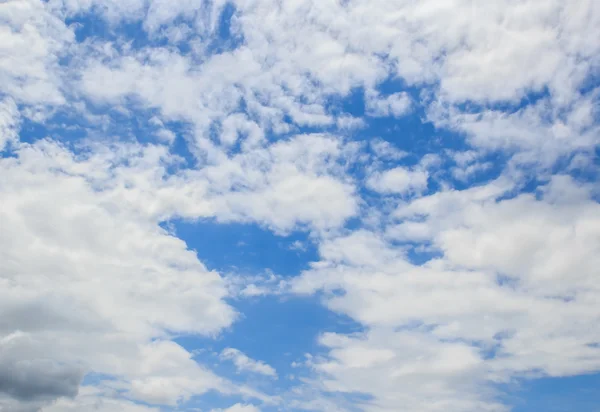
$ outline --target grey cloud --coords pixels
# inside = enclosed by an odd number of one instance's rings
[[[87,308],[79,306],[75,308],[75,303],[71,302],[63,298],[61,303],[58,299],[45,298],[38,301],[20,302],[3,302],[0,306],[0,311],[3,315],[0,318],[0,333],[4,332],[11,333],[17,330],[24,332],[59,330],[67,331],[72,330],[84,331],[99,330],[106,330],[109,326],[106,321],[101,319]]]
[[[22,360],[18,361],[8,360],[0,361],[0,391],[20,401],[51,400],[62,396],[73,397],[77,395],[79,386],[83,377],[83,372],[82,368],[62,364],[49,360],[39,359],[41,360]]]

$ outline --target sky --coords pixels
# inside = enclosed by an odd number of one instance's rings
[[[0,5],[0,412],[167,412],[174,411],[237,412],[303,411],[350,412],[600,412],[600,227],[600,1],[589,0],[1,0]]]

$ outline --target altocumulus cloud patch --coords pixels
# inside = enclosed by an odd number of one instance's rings
[[[8,0],[0,5],[0,411],[232,411],[487,411],[534,410],[546,387],[563,388],[552,395],[561,406],[590,389],[600,369],[600,303],[599,104],[600,6],[594,1],[498,1],[384,0],[318,1]]]

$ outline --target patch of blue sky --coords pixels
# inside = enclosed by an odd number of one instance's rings
[[[325,331],[347,333],[362,330],[361,326],[347,317],[333,313],[323,307],[318,297],[263,296],[236,299],[230,302],[242,316],[232,327],[215,340],[211,338],[200,338],[196,336],[181,337],[175,340],[190,351],[202,350],[198,356],[213,356],[229,346],[239,349],[251,357],[268,363],[284,376],[297,372],[291,367],[292,362],[302,362],[305,353],[319,353],[324,351],[317,343],[318,336]],[[285,237],[278,236],[253,224],[224,224],[208,221],[191,224],[179,221],[173,222],[177,236],[185,240],[190,248],[194,249],[200,258],[208,267],[225,273],[229,272],[252,275],[269,270],[278,275],[286,277],[295,276],[308,267],[309,263],[318,259],[317,251],[306,232],[297,232]]]
[[[465,113],[480,113],[486,111],[499,111],[505,113],[514,113],[527,107],[527,106],[531,106],[551,97],[551,92],[548,87],[545,86],[538,90],[531,89],[529,90],[524,90],[520,98],[515,100],[509,100],[488,102],[474,101],[469,100],[465,102],[455,104],[456,108]]]
[[[104,381],[113,381],[117,379],[113,376],[105,374],[92,372],[84,376],[82,383],[83,386],[94,386]]]
[[[408,261],[415,265],[420,266],[434,259],[441,258],[443,257],[443,253],[432,245],[426,242],[419,243],[415,242],[404,242],[396,244],[399,247],[405,248]]]
[[[193,135],[188,124],[184,122],[173,121],[169,122],[165,122],[165,126],[170,132],[174,133],[175,137],[174,141],[171,144],[171,152],[182,158],[184,162],[182,166],[185,168],[194,168],[198,161],[198,158],[194,155],[190,149],[192,147],[189,142],[193,139]]]
[[[41,139],[50,138],[75,149],[89,141],[99,138],[109,141],[113,138],[123,141],[157,142],[158,138],[154,137],[153,128],[148,122],[151,112],[137,110],[128,107],[126,111],[119,111],[116,107],[106,105],[102,106],[88,106],[89,118],[67,109],[58,110],[54,113],[44,122],[38,122],[25,117],[22,120],[20,132],[20,142],[33,143]]]
[[[208,46],[207,52],[211,54],[217,54],[236,49],[242,45],[244,41],[243,35],[236,29],[235,22],[235,17],[236,9],[235,5],[231,3],[227,3],[221,11],[218,19],[217,36],[214,37],[212,42]]]
[[[600,69],[599,71],[596,65],[596,70],[591,71],[587,76],[580,86],[578,90],[583,96],[589,93],[594,91],[600,84]]]
[[[125,141],[138,142],[144,144],[169,144],[173,153],[185,159],[186,164],[193,165],[194,158],[189,150],[189,146],[186,140],[190,133],[190,127],[186,122],[176,121],[162,121],[159,110],[142,106],[134,97],[128,97],[122,106],[104,105],[88,105],[88,110],[92,115],[99,116],[106,115],[105,120],[101,125],[83,124],[82,127],[86,127],[89,135],[93,136],[99,129],[102,135],[110,139],[118,137],[119,141]],[[170,132],[170,136],[166,137],[160,133],[165,131]],[[171,136],[174,140],[170,141]]]
[[[546,377],[534,379],[522,379],[507,385],[502,386],[503,392],[508,395],[503,397],[505,402],[512,407],[512,412],[598,412],[600,408],[600,374],[590,374],[558,378]]]
[[[95,38],[110,39],[116,39],[115,34],[110,25],[105,19],[99,18],[99,16],[94,13],[82,13],[64,20],[66,24],[74,29],[75,39],[78,43],[82,43],[87,40]]]
[[[234,381],[243,382],[251,382],[259,387],[269,388],[283,393],[298,385],[300,377],[308,377],[312,373],[305,364],[307,353],[315,357],[327,355],[327,350],[319,344],[318,339],[322,333],[329,332],[346,334],[360,332],[365,329],[348,317],[331,312],[322,305],[319,297],[262,296],[261,297],[241,299],[230,302],[242,315],[233,326],[220,334],[216,339],[193,336],[178,336],[175,341],[189,351],[195,353],[195,357],[201,364],[208,365],[216,372]],[[276,370],[278,379],[245,371],[238,372],[228,360],[219,360],[218,355],[226,348],[232,347],[241,351],[251,358],[266,363]]]
[[[194,336],[181,336],[175,340],[189,351],[196,351],[203,362],[215,359],[215,355],[228,347],[236,348],[252,358],[263,361],[275,368],[281,376],[277,387],[292,385],[294,381],[285,381],[284,377],[299,372],[290,365],[303,361],[306,353],[317,354],[326,352],[318,343],[318,336],[325,332],[353,333],[364,328],[349,318],[326,310],[318,296],[300,297],[270,295],[234,299],[229,302],[241,315],[233,327],[222,333],[217,339]],[[231,273],[249,275],[264,274],[266,270],[286,278],[296,276],[309,267],[309,263],[318,260],[317,249],[306,232],[296,231],[287,236],[279,236],[254,224],[229,223],[225,224],[209,220],[192,223],[181,221],[170,222],[172,230],[194,250],[209,269],[217,270],[224,274]],[[229,376],[233,373],[230,367],[214,363],[215,368]]]
[[[363,88],[356,88],[347,96],[339,101],[339,105],[343,108],[343,112],[366,120],[365,127],[356,132],[355,139],[363,141],[369,141],[375,138],[380,138],[388,142],[398,149],[406,152],[407,156],[399,160],[397,164],[409,166],[417,164],[425,155],[432,154],[442,155],[448,151],[457,152],[471,150],[472,148],[466,141],[464,135],[450,130],[435,127],[433,123],[427,121],[427,115],[423,106],[419,104],[419,98],[420,90],[413,87],[405,87],[401,81],[390,80],[381,84],[379,91],[383,97],[399,92],[407,92],[415,101],[410,111],[404,115],[396,118],[390,116],[382,117],[371,117],[367,115]],[[494,171],[488,171],[482,180],[490,178],[500,170],[504,159],[500,154],[493,154],[495,162]]]
[[[68,112],[62,111],[58,111],[45,122],[34,121],[27,117],[22,117],[20,127],[19,138],[20,142],[32,144],[41,139],[50,139],[58,141],[65,145],[80,144],[81,140],[87,137],[86,122],[79,117],[71,117]]]
[[[169,144],[171,152],[181,158],[182,162],[178,163],[177,168],[185,168],[194,167],[197,160],[190,150],[189,140],[192,136],[189,123],[179,121],[162,121],[158,110],[141,106],[132,98],[126,98],[124,106],[116,106],[108,104],[87,104],[86,109],[89,117],[83,116],[68,109],[58,110],[45,123],[37,122],[25,117],[22,121],[20,133],[20,141],[28,143],[33,143],[39,139],[50,138],[70,147],[76,152],[84,147],[87,143],[99,139],[109,142],[115,138],[120,142],[130,141],[145,144]],[[175,172],[172,166],[168,171]],[[170,134],[165,137],[165,132]]]
[[[577,181],[581,183],[592,183],[597,182],[600,177],[600,146],[596,146],[592,152],[574,152],[560,158],[557,161],[551,168],[552,175],[565,173],[571,176]],[[589,158],[589,163],[578,164],[575,160],[582,155]]]
[[[176,219],[162,224],[173,230],[176,236],[186,241],[188,247],[196,251],[200,260],[209,268],[227,273],[255,274],[269,271],[281,276],[287,277],[297,275],[303,270],[308,268],[308,263],[318,259],[317,250],[308,233],[303,231],[297,231],[285,236],[279,236],[267,229],[256,224],[244,223],[222,223],[209,219],[190,221]]]

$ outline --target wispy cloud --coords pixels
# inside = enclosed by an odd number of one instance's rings
[[[250,372],[277,378],[277,374],[274,368],[264,362],[255,360],[249,357],[239,350],[232,348],[226,348],[221,352],[220,357],[225,360],[230,360],[235,366],[238,372]]]

